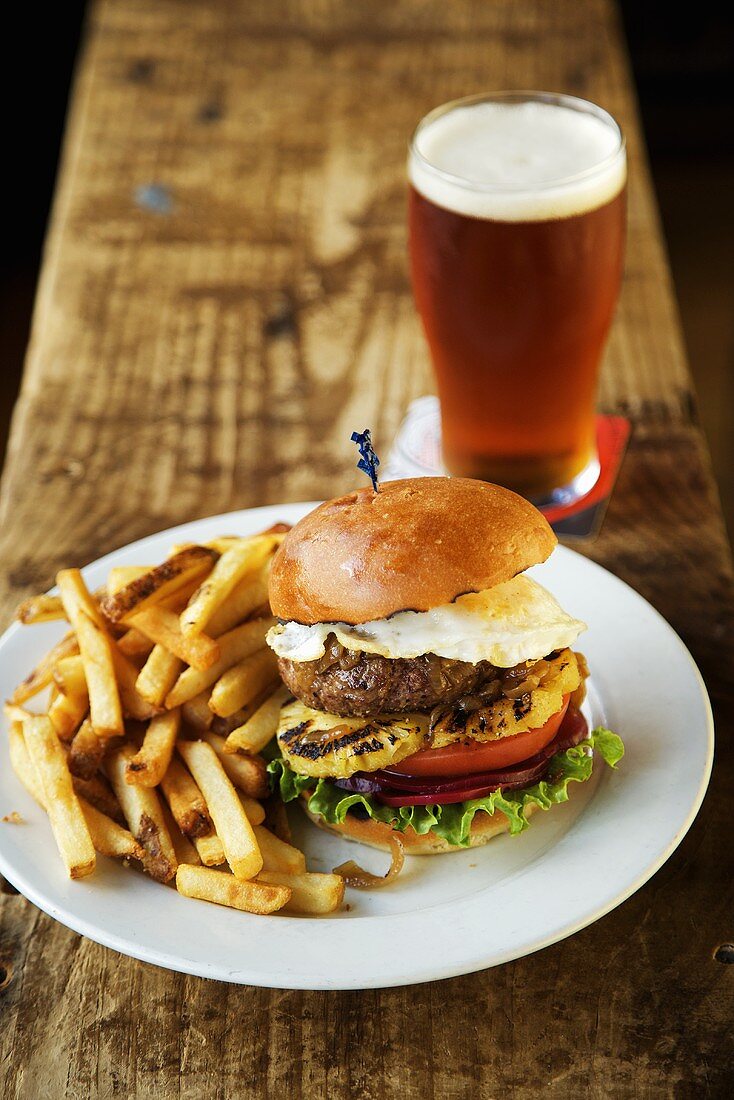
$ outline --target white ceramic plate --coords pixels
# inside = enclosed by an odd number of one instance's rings
[[[531,572],[555,593],[566,610],[590,624],[581,646],[593,670],[587,718],[616,730],[624,739],[627,754],[615,772],[598,759],[590,782],[570,785],[570,802],[534,816],[530,829],[518,837],[502,836],[483,848],[440,857],[411,857],[399,879],[388,888],[370,893],[348,890],[345,911],[328,918],[258,917],[187,899],[101,857],[94,877],[73,882],[66,878],[46,819],[6,765],[0,767],[0,816],[18,810],[23,824],[0,823],[0,872],[37,906],[75,931],[120,952],[170,969],[225,981],[282,988],[363,988],[410,984],[472,972],[518,958],[560,940],[603,916],[645,883],[674,851],[692,822],[704,796],[712,763],[713,725],[706,690],[689,653],[672,629],[640,596],[605,570],[567,549],[558,548],[547,563]],[[292,504],[240,512],[193,522],[145,539],[105,557],[84,570],[90,588],[102,584],[111,565],[157,563],[174,542],[204,540],[218,534],[255,532],[278,520],[295,521],[313,505]],[[11,627],[0,640],[0,693],[4,699],[62,633],[60,623]],[[349,856],[378,872],[386,870],[387,855],[342,841],[312,827],[295,808],[293,818],[311,870],[329,870]]]

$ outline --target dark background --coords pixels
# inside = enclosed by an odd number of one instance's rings
[[[698,391],[702,421],[707,434],[730,531],[734,535],[734,191],[734,15],[722,5],[675,6],[669,2],[622,0],[621,6],[691,365]],[[52,194],[70,84],[83,23],[85,3],[68,0],[65,4],[44,6],[43,13],[31,4],[15,14],[16,30],[6,38],[4,77],[6,136],[6,223],[0,263],[0,346],[4,351],[0,381],[0,459],[4,451],[8,425],[21,375],[46,224]],[[21,63],[33,66],[19,82],[19,64],[10,64],[15,41]],[[26,55],[22,46],[33,42],[33,54]]]

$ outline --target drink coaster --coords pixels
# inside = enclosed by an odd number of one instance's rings
[[[565,539],[592,539],[598,534],[620,467],[630,432],[630,423],[626,418],[619,416],[598,415],[596,419],[597,447],[600,471],[595,483],[579,498],[569,503],[560,504],[554,503],[540,508],[557,534]],[[441,454],[440,408],[438,398],[432,394],[413,400],[397,433],[386,462],[381,469],[381,480],[392,480],[400,478],[445,475]]]

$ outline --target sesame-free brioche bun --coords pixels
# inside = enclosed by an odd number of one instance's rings
[[[339,621],[354,624],[385,618],[402,610],[426,611],[449,603],[462,594],[489,589],[546,560],[558,541],[544,517],[527,500],[504,488],[474,479],[434,477],[392,481],[382,484],[376,493],[369,487],[326,502],[299,521],[287,535],[273,559],[270,581],[270,605],[277,618],[308,624]]]
[[[344,838],[376,848],[391,851],[390,838],[394,832],[389,824],[369,818],[365,820],[348,813],[342,825],[336,825],[326,822],[321,816],[310,811],[307,805],[309,794],[305,791],[300,797],[302,808],[312,822],[321,828]],[[406,855],[432,855],[466,851],[465,847],[453,845],[432,831],[421,835],[410,827],[403,832],[396,833],[402,842]],[[475,848],[485,844],[496,836],[509,831],[509,819],[502,813],[498,811],[491,815],[481,812],[475,814],[471,826],[468,847]],[[525,807],[525,817],[529,816],[537,807],[532,803]]]

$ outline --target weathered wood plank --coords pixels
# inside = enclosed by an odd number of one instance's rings
[[[530,0],[343,4],[337,0],[194,4],[110,0],[94,5],[76,86],[26,368],[0,503],[1,596],[6,617],[22,594],[49,585],[58,566],[84,562],[146,533],[195,516],[260,503],[323,496],[358,483],[347,438],[353,427],[373,424],[378,445],[387,446],[410,399],[431,387],[427,356],[410,297],[405,259],[404,166],[406,138],[423,112],[440,101],[486,87],[548,87],[590,96],[610,107],[628,131],[631,167],[629,255],[621,304],[603,375],[601,405],[632,417],[635,432],[601,538],[588,552],[643,592],[685,637],[714,688],[721,730],[732,731],[732,586],[727,548],[695,412],[617,17],[610,2],[544,4]],[[723,1093],[731,1063],[729,969],[712,960],[715,946],[734,937],[728,799],[734,779],[730,742],[724,742],[705,810],[675,857],[643,890],[598,924],[539,955],[472,977],[405,989],[336,994],[241,989],[162,972],[92,945],[42,915],[20,896],[0,895],[0,1013],[3,1096],[35,1098],[40,1095],[379,1097],[560,1096],[639,1097]]]

